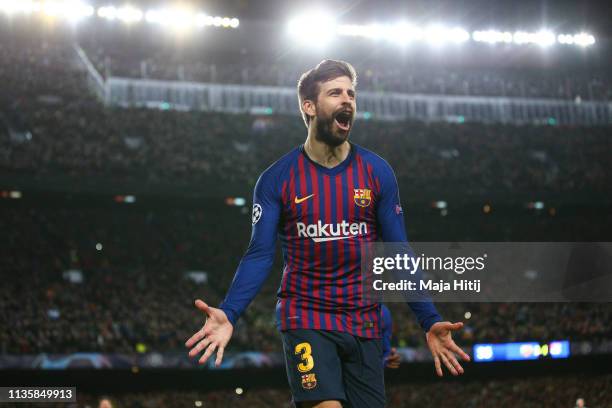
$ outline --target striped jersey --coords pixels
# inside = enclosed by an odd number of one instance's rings
[[[248,248],[239,265],[227,296],[220,306],[233,325],[258,292],[269,273],[273,264],[276,239],[281,241],[284,262],[276,309],[276,320],[279,330],[307,329],[341,331],[365,338],[380,338],[382,333],[380,304],[362,297],[361,244],[381,240],[391,242],[407,242],[402,210],[395,176],[389,164],[376,154],[352,143],[350,153],[343,162],[330,169],[310,160],[302,145],[294,149],[273,164],[261,174],[254,190],[251,240]],[[421,326],[426,330],[441,319],[432,302],[409,302]]]

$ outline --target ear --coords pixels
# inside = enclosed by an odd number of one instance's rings
[[[312,100],[306,99],[302,102],[302,108],[305,113],[309,116],[313,117],[316,116],[316,106],[315,104]]]

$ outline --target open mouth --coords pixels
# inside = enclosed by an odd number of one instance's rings
[[[350,129],[352,117],[352,111],[342,111],[335,116],[335,121],[337,125],[340,129],[344,131],[348,131]]]

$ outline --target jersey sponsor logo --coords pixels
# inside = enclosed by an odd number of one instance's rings
[[[317,381],[315,373],[308,373],[310,374],[305,374],[301,376],[302,387],[307,390],[310,390],[315,388],[317,384]]]
[[[340,223],[332,224],[325,224],[320,220],[315,224],[307,224],[300,222],[297,223],[297,233],[299,237],[306,238],[310,238],[315,242],[322,242],[352,238],[360,235],[364,235],[368,233],[366,222],[354,223],[350,223],[344,220]]]
[[[316,194],[311,194],[302,198],[298,198],[298,196],[295,196],[294,202],[296,203],[294,204],[299,204],[313,197]]]
[[[371,201],[371,190],[369,189],[354,189],[354,200],[355,204],[361,207],[367,207],[370,205]]]
[[[252,215],[252,225],[255,225],[260,219],[263,213],[263,211],[262,207],[258,204],[254,204],[253,206]]]

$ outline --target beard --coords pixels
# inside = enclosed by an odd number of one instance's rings
[[[334,115],[322,116],[316,115],[316,127],[315,140],[322,142],[331,147],[337,147],[347,141],[350,131],[342,131],[336,128]]]

